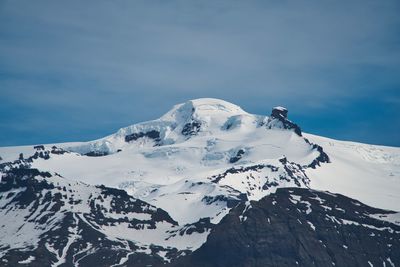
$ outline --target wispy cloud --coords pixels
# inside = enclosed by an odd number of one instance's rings
[[[265,111],[277,103],[286,105],[299,114],[306,114],[312,111],[331,112],[338,105],[350,110],[353,102],[362,96],[370,96],[379,106],[383,99],[398,97],[400,84],[400,34],[399,1],[249,1],[78,1],[58,2],[50,1],[3,1],[0,6],[0,97],[25,110],[28,120],[38,121],[33,117],[55,112],[78,127],[93,123],[94,128],[110,130],[102,121],[114,118],[115,126],[156,117],[164,112],[173,104],[187,99],[206,96],[223,98],[236,103],[253,112]],[[3,109],[0,119],[10,126],[0,130],[13,132],[6,113]],[[76,112],[80,113],[79,120],[74,117]],[[42,113],[30,112],[39,109]],[[393,101],[387,105],[397,105]]]

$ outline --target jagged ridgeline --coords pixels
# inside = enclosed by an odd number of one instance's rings
[[[304,133],[299,125],[289,120],[288,109],[276,106],[265,115],[249,114],[236,105],[217,99],[196,99],[175,106],[159,119],[132,125],[121,129],[114,134],[95,141],[0,148],[0,266],[328,266],[399,265],[399,214],[389,210],[400,210],[399,183],[400,149],[337,141]],[[329,190],[337,194],[320,191]]]

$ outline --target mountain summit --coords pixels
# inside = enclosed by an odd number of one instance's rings
[[[287,109],[280,107],[284,111],[278,112],[276,107],[273,110],[271,116],[254,115],[246,112],[238,106],[223,100],[208,98],[202,98],[187,101],[187,102],[175,105],[172,109],[158,119],[151,121],[135,124],[121,129],[116,133],[98,140],[70,147],[67,149],[83,154],[98,156],[114,153],[134,144],[140,144],[141,147],[146,146],[163,146],[185,142],[195,136],[206,137],[206,136],[229,135],[234,132],[240,135],[239,131],[249,133],[262,127],[270,129],[285,129],[292,130],[301,137],[301,131],[299,127],[287,119]]]
[[[211,98],[200,98],[198,99],[190,100],[184,103],[179,104],[175,105],[172,109],[160,118],[162,120],[180,122],[185,122],[189,118],[193,116],[204,119],[208,117],[211,117],[215,119],[220,118],[224,118],[226,119],[231,116],[248,114],[238,106],[223,100]]]

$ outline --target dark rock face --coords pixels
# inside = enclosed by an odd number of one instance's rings
[[[225,178],[228,174],[243,173],[252,170],[256,171],[260,170],[264,168],[269,168],[273,171],[277,171],[278,169],[277,167],[270,165],[259,164],[257,165],[250,166],[244,167],[241,166],[237,167],[233,167],[227,170],[223,173],[216,175],[215,175],[210,178],[214,183],[218,183],[221,179]]]
[[[93,151],[83,154],[90,157],[99,157],[108,155],[108,153],[107,152],[99,151]]]
[[[286,108],[280,107],[274,107],[272,110],[271,116],[276,117],[274,118],[278,118],[287,119],[288,111]]]
[[[208,205],[210,205],[216,202],[225,202],[228,208],[232,208],[238,205],[239,203],[247,201],[247,195],[243,193],[238,193],[236,197],[221,195],[213,196],[204,196],[202,200],[200,200]]]
[[[245,153],[246,152],[242,149],[239,149],[234,157],[230,158],[229,162],[232,163],[234,163],[238,161],[242,158]]]
[[[173,248],[167,248],[152,246],[144,253],[142,248],[135,243],[129,240],[111,238],[104,234],[100,227],[127,227],[127,229],[155,229],[157,222],[173,226],[178,225],[166,212],[147,203],[129,196],[125,191],[101,186],[89,186],[65,180],[61,177],[54,178],[49,172],[44,172],[31,168],[27,162],[17,162],[0,165],[2,176],[0,184],[0,209],[3,221],[16,220],[8,215],[24,212],[28,215],[14,222],[37,229],[42,229],[40,236],[34,238],[38,242],[36,246],[16,249],[9,249],[5,246],[0,246],[0,266],[22,266],[19,262],[34,257],[28,266],[49,266],[54,263],[58,262],[63,266],[108,266],[118,263],[125,258],[127,266],[161,266],[164,260],[157,254],[162,251],[173,258],[177,257],[183,252]],[[4,224],[0,221],[0,228],[9,227],[13,225]],[[73,208],[73,206],[83,206],[82,210]],[[136,214],[142,214],[136,218],[132,218]],[[209,226],[203,226],[204,230]]]
[[[50,152],[49,150],[45,150],[43,146],[39,146],[37,149],[38,146],[34,147],[36,148],[36,151],[33,156],[29,157],[27,160],[30,162],[35,159],[41,158],[46,160],[50,158]]]
[[[313,168],[314,169],[322,163],[330,163],[330,159],[329,157],[324,151],[322,147],[316,144],[311,143],[307,138],[304,138],[305,142],[312,146],[313,149],[318,151],[319,153],[318,157],[313,160],[307,167]]]
[[[205,244],[190,255],[175,262],[171,266],[213,267],[234,266],[250,266],[254,267],[277,266],[369,266],[369,262],[375,266],[391,266],[390,261],[396,266],[400,264],[400,226],[377,218],[391,215],[395,212],[372,208],[345,196],[306,189],[294,188],[283,188],[257,202],[252,201],[248,207],[243,203],[232,210],[212,231]]]
[[[329,163],[330,161],[329,156],[324,152],[322,147],[318,145],[314,144],[313,147],[319,152],[319,156],[312,161],[313,162],[309,164],[308,167],[310,167],[314,169],[317,167],[315,166],[320,166],[320,163]]]
[[[170,237],[172,237],[178,235],[182,236],[186,235],[190,235],[194,233],[203,233],[207,231],[211,230],[214,225],[210,222],[210,218],[201,218],[200,220],[194,223],[184,225],[183,227],[178,230],[172,231],[170,231],[171,235]]]
[[[42,145],[38,145],[33,147],[35,148],[33,149],[40,150],[45,150],[45,147]]]
[[[43,159],[47,160],[50,158],[51,154],[56,154],[61,155],[59,154],[70,153],[62,149],[55,146],[53,146],[51,150],[48,150],[43,147],[45,146],[39,145],[41,146],[36,146],[34,147],[36,150],[34,154],[26,158],[24,157],[23,153],[20,153],[18,159],[10,162],[4,162],[0,164],[0,171],[5,169],[3,168],[7,167],[11,169],[10,170],[16,169],[20,169],[24,168],[26,169],[30,168],[30,164],[35,160],[40,158]]]
[[[147,137],[156,141],[157,142],[161,141],[160,140],[160,132],[156,130],[151,130],[147,132],[143,132],[135,133],[125,136],[125,141],[128,142],[135,141],[141,138],[146,137]]]
[[[187,123],[184,125],[182,130],[181,133],[186,136],[190,136],[195,135],[200,131],[201,127],[201,123],[199,121],[193,120],[192,121]]]
[[[51,150],[51,154],[61,155],[63,155],[61,154],[70,153],[61,148],[55,147],[57,146],[52,146]]]
[[[287,119],[288,111],[286,108],[280,107],[276,107],[272,109],[272,112],[266,124],[266,127],[270,129],[278,127],[279,128],[293,130],[297,135],[302,136],[302,133],[300,128],[298,125]]]
[[[219,183],[229,175],[236,174],[241,174],[246,175],[246,180],[241,183],[248,186],[247,195],[251,197],[253,190],[267,190],[273,187],[277,187],[280,183],[293,182],[297,186],[309,186],[309,179],[306,174],[304,168],[297,163],[288,161],[286,157],[284,157],[279,160],[281,164],[276,166],[268,164],[260,164],[248,166],[235,166],[226,170],[225,172],[209,177],[210,180],[215,183]],[[259,173],[268,169],[272,173],[278,173],[278,171],[283,170],[279,175],[275,176],[273,175],[269,176],[265,176],[266,180],[264,184],[258,186],[257,177],[250,172],[255,172]]]
[[[195,108],[192,108],[191,111],[190,115],[185,119],[186,121],[186,122],[182,128],[181,133],[183,135],[187,137],[188,139],[191,136],[197,135],[200,132],[202,124],[201,121],[200,121],[195,118],[194,119]]]

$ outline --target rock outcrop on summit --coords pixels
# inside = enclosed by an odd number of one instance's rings
[[[302,137],[302,133],[300,127],[296,124],[289,120],[288,119],[288,111],[286,108],[277,106],[279,107],[274,107],[272,110],[271,116],[267,119],[266,126],[266,127],[270,129],[277,128],[292,130],[298,135]]]

